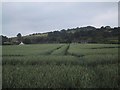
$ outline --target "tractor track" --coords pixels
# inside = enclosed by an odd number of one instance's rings
[[[65,45],[62,45],[54,49],[47,53],[47,55],[50,55],[55,51],[63,47]]]

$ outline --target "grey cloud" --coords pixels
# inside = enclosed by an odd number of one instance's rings
[[[53,30],[59,30],[65,28],[65,29],[75,27],[77,27],[91,25],[98,27],[99,27],[102,25],[109,25],[113,27],[113,26],[117,26],[117,14],[117,3],[112,2],[110,3],[102,3],[98,2],[94,3],[93,2],[77,3],[64,3],[60,2],[55,3],[51,2],[41,3],[27,3],[23,2],[25,3],[3,3],[3,12],[2,16],[3,22],[3,34],[7,35],[8,36],[14,36],[19,32],[20,32],[24,35],[31,33],[40,32],[45,32]],[[108,15],[111,14],[113,15]]]

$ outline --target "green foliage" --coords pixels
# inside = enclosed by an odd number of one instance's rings
[[[23,43],[27,44],[31,44],[31,40],[29,38],[25,38],[24,40],[23,38]]]
[[[111,44],[116,44],[120,43],[118,39],[119,37],[119,29],[120,29],[119,27],[115,28],[110,28],[110,26],[103,27],[99,28],[97,28],[90,26],[86,26],[88,27],[79,27],[71,29],[69,29],[65,30],[65,29],[57,31],[50,32],[44,33],[36,33],[24,36],[21,38],[21,34],[19,33],[17,36],[17,37],[12,38],[11,37],[9,42],[13,42],[14,40],[20,42],[22,38],[23,38],[23,41],[27,44],[32,44],[47,43],[96,43]],[[12,43],[15,44],[17,43]]]
[[[15,45],[11,46],[3,46],[2,50],[3,52],[3,60],[2,62],[3,68],[2,72],[3,76],[2,85],[3,83],[3,88],[117,88],[118,86],[118,64],[120,65],[118,61],[118,49],[119,45],[115,44],[63,44],[38,44],[36,45],[25,45],[19,46]]]
[[[17,41],[20,43],[22,41],[22,37],[21,33],[18,33],[17,36]]]
[[[1,35],[0,38],[0,45],[8,45],[11,44],[7,41],[9,41],[9,38],[5,36]]]

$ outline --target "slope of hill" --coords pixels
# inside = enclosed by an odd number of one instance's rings
[[[101,28],[97,28],[90,26],[86,26],[88,27],[80,27],[79,29],[79,27],[71,29],[66,29],[68,30],[62,29],[64,30],[50,32],[44,33],[36,33],[28,35],[22,37],[22,42],[24,42],[26,44],[30,44],[45,43],[112,43],[116,44],[114,43],[119,43],[118,36],[119,38],[119,32],[120,28],[118,27],[111,28],[110,26],[103,27],[103,25]],[[13,37],[15,38],[8,38],[7,42],[12,42],[10,43],[15,44],[16,40],[17,42],[17,37]]]

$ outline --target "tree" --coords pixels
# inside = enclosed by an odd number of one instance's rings
[[[4,42],[9,42],[9,40],[7,36],[5,36],[1,35],[0,38],[0,46],[1,44],[4,45],[6,43]]]
[[[20,43],[22,41],[22,37],[21,33],[18,33],[17,36],[17,41]]]
[[[105,26],[105,29],[111,29],[111,27],[109,26]]]
[[[25,38],[24,40],[23,38],[23,43],[27,44],[31,44],[31,40],[29,38]]]

